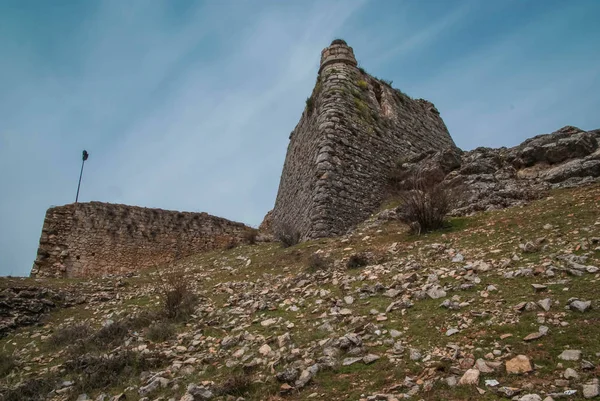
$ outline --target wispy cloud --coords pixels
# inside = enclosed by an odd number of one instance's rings
[[[599,55],[593,50],[600,33],[591,15],[600,8],[594,0],[501,3],[455,0],[434,0],[426,2],[349,0],[296,2],[266,1],[175,2],[167,1],[90,1],[61,8],[38,6],[31,9],[22,1],[0,3],[0,147],[0,274],[27,274],[33,261],[45,210],[49,205],[73,202],[82,148],[90,151],[80,198],[181,210],[203,211],[256,225],[273,205],[290,133],[296,124],[314,84],[321,49],[337,36],[346,38],[367,70],[384,76],[410,94],[435,101],[458,144],[467,148],[482,145],[512,145],[528,136],[572,124],[588,128],[598,125]]]

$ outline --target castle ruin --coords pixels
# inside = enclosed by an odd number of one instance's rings
[[[375,78],[359,68],[352,49],[342,40],[336,40],[322,51],[319,73],[315,86],[299,122],[291,134],[275,205],[270,217],[273,231],[294,230],[304,239],[316,238],[342,234],[369,216],[382,202],[389,172],[401,159],[430,150],[434,151],[456,147],[438,111],[432,103],[421,99],[413,99],[400,91],[391,87],[391,83]]]

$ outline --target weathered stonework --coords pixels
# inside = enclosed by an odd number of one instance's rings
[[[299,122],[291,135],[277,197],[271,217],[274,233],[289,229],[298,231],[303,239],[323,237],[342,234],[363,220],[381,204],[389,171],[404,158],[430,150],[438,150],[456,147],[439,113],[432,103],[421,99],[415,100],[359,69],[351,47],[340,39],[322,51],[320,69],[316,85]]]
[[[48,209],[43,227],[36,259],[31,274],[35,277],[90,277],[111,274],[122,274],[164,264],[179,258],[205,251],[224,247],[233,241],[238,243],[243,241],[244,234],[249,228],[242,224],[209,215],[205,213],[191,213],[96,202],[67,205]]]

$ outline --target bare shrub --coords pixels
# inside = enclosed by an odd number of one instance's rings
[[[88,324],[82,323],[77,324],[60,328],[54,332],[48,340],[48,344],[54,349],[74,344],[78,341],[83,340],[90,336],[93,330]]]
[[[236,248],[237,246],[238,245],[236,240],[234,239],[230,239],[225,245],[225,249],[229,250],[232,249]]]
[[[215,392],[219,395],[242,396],[250,390],[252,383],[252,379],[248,374],[242,373],[234,373],[225,380],[225,381],[218,386]]]
[[[0,389],[0,399],[3,401],[42,401],[48,399],[48,395],[56,386],[58,380],[54,377],[50,377],[46,378],[38,378],[30,379],[13,388],[5,389]]]
[[[7,354],[3,352],[0,355],[0,379],[7,376],[17,367],[17,363],[15,357],[11,354]]]
[[[249,244],[252,245],[256,244],[256,242],[258,234],[258,230],[252,228],[247,230],[246,230],[243,235],[244,241]]]
[[[314,253],[308,257],[308,269],[313,272],[327,269],[330,263],[330,261],[326,258],[320,254],[316,253]]]
[[[422,170],[418,170],[410,179],[410,189],[401,192],[398,196],[402,204],[396,209],[400,220],[409,225],[412,233],[418,234],[442,228],[445,226],[448,214],[459,199],[459,189],[455,188],[450,188],[434,176],[426,174]]]
[[[80,374],[80,378],[76,382],[76,387],[79,392],[92,392],[98,389],[108,388],[116,384],[124,382],[124,378],[129,377],[137,377],[141,372],[161,366],[164,362],[164,358],[157,354],[142,354],[128,350],[119,353],[110,355],[94,356],[88,354],[66,362],[64,366],[67,372]]]
[[[171,323],[165,322],[156,322],[148,327],[146,334],[147,338],[154,342],[163,342],[167,340],[172,337],[175,333],[175,328]]]
[[[276,234],[277,241],[278,239],[284,248],[290,247],[299,243],[300,239],[300,234],[298,230],[297,230],[288,223],[283,223],[279,228]]]
[[[172,273],[163,278],[159,290],[162,306],[162,312],[166,318],[174,320],[186,320],[193,312],[197,301],[197,297],[192,291],[189,284],[189,280],[181,273]]]
[[[369,261],[368,262],[368,257],[363,253],[357,253],[350,256],[346,264],[347,268],[351,269],[363,267],[368,265]]]

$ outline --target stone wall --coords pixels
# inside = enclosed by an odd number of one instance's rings
[[[224,247],[233,241],[241,242],[248,227],[242,224],[202,213],[180,212],[96,202],[67,205],[48,209],[43,227],[36,259],[31,274],[35,277],[89,277],[110,274],[121,274],[164,264],[176,259],[205,251]]]
[[[381,204],[390,170],[405,158],[425,151],[456,147],[434,105],[428,101],[410,98],[386,82],[373,77],[357,67],[353,50],[342,41],[337,40],[321,54],[321,66],[315,87],[300,120],[291,135],[277,197],[271,218],[275,233],[285,230],[298,231],[303,239],[340,235],[369,216]]]

